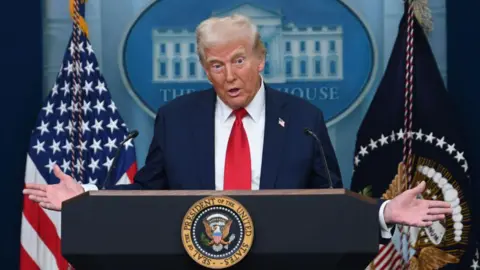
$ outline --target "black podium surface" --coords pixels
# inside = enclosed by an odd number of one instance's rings
[[[62,210],[62,253],[75,269],[207,269],[195,262],[187,253],[182,242],[182,223],[189,209],[197,202],[209,196],[228,196],[243,205],[250,215],[254,230],[253,243],[247,255],[240,261],[227,269],[364,269],[378,252],[379,237],[378,210],[376,201],[359,195],[344,189],[323,189],[321,190],[281,190],[237,191],[91,191],[64,202]]]

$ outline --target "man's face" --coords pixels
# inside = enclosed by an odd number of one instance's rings
[[[247,38],[240,40],[231,42],[224,45],[220,45],[205,49],[205,61],[203,65],[206,73],[216,92],[220,99],[233,110],[247,106],[251,101],[259,89],[261,81],[259,73],[263,70],[265,62],[263,57],[253,51],[253,47],[249,39]]]

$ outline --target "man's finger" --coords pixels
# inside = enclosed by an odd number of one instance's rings
[[[40,205],[40,206],[47,209],[52,210],[58,211],[61,209],[55,206],[51,203],[48,203],[42,202],[38,204]]]
[[[424,222],[420,222],[418,225],[418,227],[425,227],[430,226],[434,223],[431,221],[422,221]]]
[[[434,215],[428,215],[422,220],[427,221],[437,221],[445,219],[445,215],[441,214],[438,214]]]
[[[31,189],[24,189],[23,192],[23,194],[28,195],[32,195],[41,197],[45,197],[47,196],[45,191],[41,190]]]
[[[25,189],[30,189],[41,190],[46,191],[46,185],[44,184],[28,183],[25,185]]]
[[[28,198],[32,201],[37,203],[41,203],[43,201],[38,198],[41,198],[33,195],[29,195]]]
[[[429,216],[430,215],[445,214],[450,214],[452,213],[452,209],[448,208],[432,208],[428,209],[428,211]]]
[[[451,208],[451,204],[447,202],[443,201],[430,200],[428,201],[427,201],[429,209],[430,208]]]
[[[49,202],[48,198],[39,196],[31,195],[29,197],[30,200],[40,203],[49,203]]]

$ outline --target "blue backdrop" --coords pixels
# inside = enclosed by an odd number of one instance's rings
[[[254,4],[259,9],[246,11],[250,15],[264,12],[279,13],[284,21],[283,25],[273,25],[281,29],[288,27],[291,22],[298,26],[324,27],[341,25],[346,33],[340,38],[343,61],[343,79],[332,81],[319,81],[317,85],[333,85],[339,88],[340,98],[336,100],[323,100],[316,102],[330,117],[343,110],[342,116],[328,123],[330,136],[338,158],[345,186],[349,188],[353,167],[353,155],[356,132],[374,94],[382,75],[397,33],[398,24],[403,12],[403,0],[298,0],[311,9],[299,8],[291,9],[298,12],[285,11],[280,4],[286,1],[249,1],[237,0],[232,3],[223,1],[209,1],[212,12],[221,12],[247,2]],[[86,14],[91,42],[110,90],[118,108],[129,128],[139,130],[141,135],[135,140],[139,167],[143,165],[153,131],[153,116],[143,103],[137,101],[138,97],[131,94],[132,90],[145,93],[139,97],[146,99],[154,99],[153,106],[162,104],[163,90],[173,88],[177,90],[193,88],[192,84],[182,78],[175,77],[177,86],[173,83],[163,83],[166,78],[154,78],[151,66],[162,59],[155,58],[152,44],[155,40],[154,30],[163,30],[167,34],[163,41],[180,43],[183,48],[181,54],[173,55],[173,44],[167,44],[167,67],[176,56],[183,61],[192,55],[184,55],[189,41],[181,40],[181,36],[189,36],[190,24],[197,24],[200,16],[192,16],[179,28],[177,19],[170,23],[164,20],[163,7],[182,18],[193,10],[197,11],[196,6],[191,7],[175,0],[103,0],[101,1],[87,1]],[[64,51],[71,28],[71,21],[68,11],[68,1],[51,1],[46,1],[44,20],[45,24],[44,39],[45,48],[44,79],[44,94],[51,90],[59,68],[62,55],[59,51]],[[442,76],[447,80],[446,41],[446,17],[445,0],[430,0],[429,4],[434,20],[434,29],[429,36]],[[330,10],[338,15],[336,21],[326,15],[324,19],[299,19],[303,16],[320,17],[324,10]],[[357,58],[357,54],[368,54],[374,57],[372,63],[365,63],[362,58]],[[372,48],[358,52],[354,49],[367,48],[365,31],[369,32]],[[275,53],[284,54],[279,41],[270,51],[273,58]],[[270,16],[262,21],[271,23],[278,17]],[[303,40],[311,43],[312,35],[306,34]],[[209,14],[203,7],[199,12],[205,17]],[[304,55],[292,54],[294,62]],[[305,90],[306,86],[301,86],[290,83],[290,87],[301,88]],[[285,35],[279,35],[278,40],[285,40]],[[179,35],[169,34],[169,31],[182,33]],[[362,97],[352,102],[360,92]],[[360,64],[353,64],[355,59],[359,59]],[[360,21],[365,29],[358,28]],[[365,74],[365,69],[370,69],[371,73]],[[275,78],[265,78],[268,83]],[[350,29],[356,32],[353,36]],[[128,49],[135,48],[133,53]]]
[[[459,120],[463,125],[471,162],[472,162],[472,181],[474,198],[476,198],[473,205],[474,221],[480,221],[480,166],[480,125],[479,121],[480,113],[480,107],[478,103],[480,99],[478,75],[480,71],[477,64],[480,59],[480,54],[478,51],[480,44],[480,40],[477,35],[472,34],[469,25],[479,25],[478,13],[480,10],[480,1],[468,1],[468,3],[456,1],[447,1],[448,18],[447,33],[448,51],[447,55],[448,65],[448,82],[447,84],[449,91],[453,93],[455,104],[461,118]],[[480,242],[480,226],[477,226],[477,242]]]

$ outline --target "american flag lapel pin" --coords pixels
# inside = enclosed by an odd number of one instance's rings
[[[281,117],[280,119],[279,117],[278,122],[281,127],[285,127],[285,122]]]

